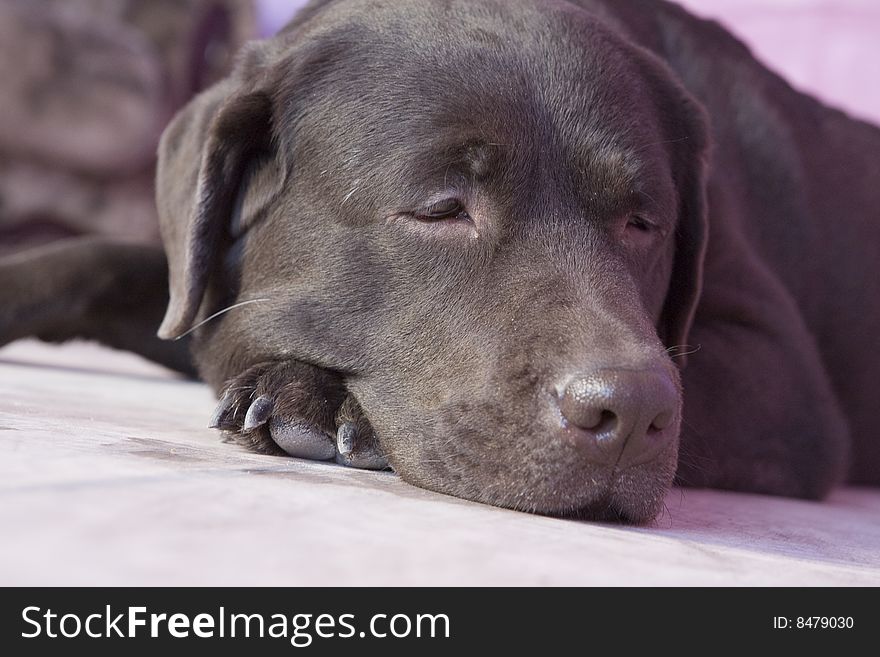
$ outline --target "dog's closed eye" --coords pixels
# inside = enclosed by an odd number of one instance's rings
[[[627,219],[626,230],[632,230],[644,233],[648,233],[657,229],[657,225],[652,222],[643,216],[639,215],[630,215]]]
[[[661,241],[667,234],[666,227],[649,215],[641,213],[632,213],[624,217],[620,224],[619,238],[633,247],[647,248]]]
[[[436,202],[417,212],[413,215],[417,220],[425,222],[434,222],[447,220],[466,221],[471,221],[471,218],[464,205],[458,198],[447,198]]]

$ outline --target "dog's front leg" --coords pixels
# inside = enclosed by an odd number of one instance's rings
[[[50,342],[62,342],[76,338],[94,340],[111,347],[131,351],[188,375],[196,374],[189,354],[189,340],[166,341],[158,339],[156,332],[168,302],[166,256],[158,246],[124,244],[101,238],[88,237],[61,241],[0,259],[0,346],[21,338],[34,337]]]

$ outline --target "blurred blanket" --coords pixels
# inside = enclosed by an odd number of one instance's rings
[[[139,241],[158,239],[153,196],[153,176],[156,146],[165,124],[192,95],[226,73],[239,46],[255,33],[254,13],[250,1],[240,0],[0,0],[0,251],[10,251],[63,236],[98,234]]]

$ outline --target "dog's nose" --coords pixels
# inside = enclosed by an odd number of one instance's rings
[[[604,369],[590,375],[576,377],[568,383],[560,400],[560,409],[569,426],[575,429],[583,439],[582,446],[589,451],[591,460],[601,464],[625,467],[650,461],[676,438],[680,403],[679,393],[671,377],[661,370]]]

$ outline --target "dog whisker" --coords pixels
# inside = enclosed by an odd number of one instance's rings
[[[344,206],[358,190],[360,182],[360,180],[356,180],[355,185],[348,193],[344,198],[341,205]]]
[[[639,153],[655,146],[677,143],[688,141],[689,137],[685,136],[680,138],[660,141],[652,142],[643,145],[633,151],[633,153]]]
[[[215,313],[198,323],[188,330],[179,336],[173,339],[175,340],[179,340],[189,335],[206,324],[231,311],[251,304],[270,301],[268,298],[258,298],[237,303],[221,310]]]
[[[666,349],[666,351],[670,356],[670,358],[679,358],[694,354],[700,351],[703,345],[690,346],[692,345],[676,345]],[[674,353],[680,350],[686,350],[679,353]]]

